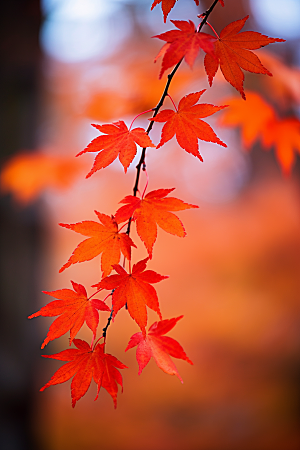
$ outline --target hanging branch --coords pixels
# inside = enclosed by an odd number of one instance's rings
[[[154,109],[154,112],[152,118],[156,116],[163,105],[165,99],[168,95],[168,91],[172,80],[175,74],[179,68],[182,63],[183,57],[176,65],[172,71],[167,77],[167,81],[162,95],[157,105]],[[143,147],[140,159],[136,167],[137,171],[136,173],[136,177],[133,189],[133,195],[135,196],[137,195],[141,170],[145,160],[145,156],[147,147]],[[215,0],[207,11],[200,16],[203,17],[197,32],[200,32],[204,25],[205,25],[208,18],[217,4],[219,0]],[[155,122],[151,121],[146,131],[148,135],[152,129],[154,123]],[[131,225],[131,218],[130,218],[126,232],[129,236]]]

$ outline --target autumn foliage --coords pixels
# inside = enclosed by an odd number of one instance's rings
[[[112,355],[104,353],[104,348],[105,344],[98,344],[91,347],[87,342],[75,338],[74,343],[77,349],[69,349],[53,355],[42,355],[45,357],[68,362],[59,369],[53,376],[46,385],[41,388],[41,391],[52,385],[63,383],[73,377],[71,385],[72,406],[74,407],[76,403],[87,391],[93,378],[97,386],[97,395],[95,399],[97,399],[101,386],[112,396],[115,407],[117,406],[118,383],[123,389],[121,374],[118,369],[128,368]]]
[[[49,292],[43,292],[59,300],[51,302],[36,313],[32,314],[29,318],[40,316],[48,317],[59,316],[50,326],[48,334],[41,347],[42,349],[52,340],[58,338],[70,330],[70,346],[72,343],[74,338],[85,322],[93,333],[93,337],[95,338],[97,329],[99,322],[99,315],[98,310],[105,311],[110,311],[109,307],[102,301],[94,298],[90,300],[87,296],[87,292],[83,285],[71,281],[74,290],[65,289]]]
[[[199,140],[227,147],[204,119],[224,109],[222,120],[224,124],[241,127],[246,146],[260,138],[267,149],[275,144],[278,157],[286,172],[290,170],[293,160],[293,149],[300,151],[297,122],[293,119],[279,120],[271,107],[250,93],[246,97],[243,86],[244,76],[242,69],[253,73],[272,75],[252,51],[283,39],[268,37],[252,31],[240,32],[248,17],[228,24],[218,36],[209,23],[208,33],[201,32],[212,10],[218,5],[227,6],[225,1],[214,2],[204,14],[199,15],[201,21],[197,26],[191,21],[171,20],[177,29],[165,32],[155,37],[166,42],[155,60],[162,56],[161,78],[168,69],[175,67],[168,75],[167,82],[157,106],[151,109],[152,117],[146,121],[148,128],[132,128],[135,118],[129,127],[121,120],[111,123],[93,125],[101,134],[76,156],[91,152],[96,153],[94,164],[87,177],[108,166],[118,158],[126,173],[138,151],[139,158],[132,195],[127,195],[118,202],[122,205],[109,215],[95,211],[98,221],[84,220],[77,223],[60,225],[85,237],[74,250],[66,263],[61,266],[60,273],[74,265],[99,257],[101,276],[92,287],[94,291],[89,297],[83,285],[72,282],[73,289],[63,289],[45,293],[55,299],[28,318],[33,318],[38,316],[57,317],[52,324],[42,346],[70,331],[69,343],[77,346],[46,357],[66,362],[41,389],[72,379],[71,386],[72,407],[86,393],[93,379],[97,386],[97,399],[101,386],[110,394],[116,408],[118,386],[123,386],[120,370],[127,367],[116,358],[106,352],[108,330],[121,308],[125,308],[140,330],[130,338],[126,351],[137,346],[136,355],[140,374],[152,358],[165,373],[176,376],[182,381],[172,358],[181,359],[193,365],[178,341],[164,334],[171,331],[183,316],[169,319],[163,317],[157,292],[154,285],[169,277],[147,268],[149,261],[155,262],[154,246],[157,239],[157,227],[177,237],[186,237],[186,231],[180,218],[174,213],[199,207],[169,195],[176,189],[161,187],[148,192],[148,175],[146,169],[146,148],[160,148],[175,136],[179,147],[196,158],[195,165],[204,162],[199,150]],[[199,53],[203,53],[205,69],[211,86],[219,67],[225,79],[240,93],[242,99],[226,100],[226,105],[218,106],[205,103],[198,103],[205,90],[189,93],[181,98],[177,107],[169,93],[171,81],[183,60],[192,68]],[[143,259],[134,263],[133,249],[141,244],[132,240],[129,233],[134,225],[147,255]],[[177,0],[155,0],[150,7],[161,6],[165,22]],[[148,135],[157,122],[163,123],[160,141],[155,145]],[[85,322],[92,332],[91,343],[75,338]],[[151,325],[147,332],[148,320],[147,307],[157,313],[159,320]],[[146,187],[142,193],[139,187],[140,178],[143,173],[147,175]],[[280,129],[290,132],[289,142],[281,142]],[[249,125],[249,114],[258,108],[261,114]],[[172,103],[173,109],[162,108],[167,96]]]
[[[109,166],[119,155],[119,159],[124,168],[125,174],[136,153],[137,149],[136,144],[142,147],[155,147],[155,146],[143,128],[136,128],[132,130],[129,130],[123,120],[112,124],[100,125],[93,125],[96,129],[106,134],[94,139],[86,148],[76,156],[79,156],[87,152],[99,152],[95,159],[93,167],[87,176],[87,178],[100,169]]]
[[[178,143],[183,149],[197,157],[202,161],[203,161],[198,148],[198,139],[210,142],[216,143],[227,148],[227,145],[218,138],[211,127],[205,122],[200,119],[209,116],[226,107],[227,106],[222,106],[218,107],[213,105],[205,104],[196,105],[200,97],[205,91],[204,89],[203,91],[190,94],[182,98],[179,103],[178,108],[175,112],[171,110],[164,110],[158,113],[152,120],[156,122],[166,122],[162,130],[161,139],[157,147],[158,148],[171,139],[175,134]]]
[[[168,319],[153,323],[150,327],[147,336],[143,333],[137,333],[132,336],[125,351],[137,346],[136,356],[139,366],[139,374],[141,374],[143,370],[150,360],[152,356],[157,364],[166,374],[175,375],[183,382],[174,363],[171,359],[170,356],[180,359],[182,359],[193,365],[192,361],[187,356],[180,344],[173,339],[164,335],[172,329],[183,316],[181,316],[176,318]]]
[[[271,38],[256,32],[249,31],[239,33],[249,16],[227,25],[221,32],[220,35],[214,38],[214,54],[206,54],[204,62],[210,86],[219,67],[226,80],[239,91],[244,100],[246,98],[243,87],[244,75],[241,69],[254,73],[272,75],[261,63],[260,60],[251,50],[255,50],[265,46],[271,43],[279,42],[283,42],[283,39]]]
[[[67,262],[61,268],[59,272],[63,271],[71,265],[80,262],[89,261],[102,253],[101,260],[101,269],[104,277],[110,274],[113,268],[113,265],[119,263],[121,254],[122,253],[127,260],[131,260],[131,247],[136,247],[131,238],[125,233],[119,233],[118,228],[118,223],[113,216],[111,217],[95,211],[100,223],[92,221],[85,221],[75,224],[60,224],[61,226],[74,231],[85,236],[89,236],[89,238],[80,243]]]
[[[273,107],[260,97],[257,93],[251,92],[247,92],[247,103],[241,100],[236,98],[227,99],[230,106],[229,110],[222,115],[221,124],[228,126],[238,126],[241,130],[242,141],[246,149],[250,149],[254,142],[259,140],[265,150],[269,150],[274,146],[276,156],[284,174],[289,175],[295,162],[295,152],[300,153],[300,123],[299,119],[292,117],[282,119],[278,117]]]

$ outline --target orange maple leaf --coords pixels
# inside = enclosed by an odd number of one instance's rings
[[[192,68],[195,60],[201,48],[202,49],[214,58],[214,40],[213,36],[201,32],[197,33],[194,23],[191,21],[186,21],[170,20],[179,30],[174,30],[168,31],[159,35],[153,36],[162,40],[166,41],[166,44],[164,45],[155,59],[155,63],[159,57],[163,55],[162,65],[159,77],[160,78],[167,69],[175,65],[184,57],[188,65]]]
[[[131,195],[124,198],[120,203],[125,203],[126,205],[119,208],[116,213],[116,219],[119,223],[127,221],[131,216],[136,222],[137,232],[141,239],[145,245],[150,257],[152,257],[153,246],[157,237],[157,225],[165,231],[169,233],[181,237],[185,237],[186,233],[182,223],[177,216],[169,211],[178,211],[193,208],[198,208],[198,206],[185,203],[181,200],[172,197],[164,198],[176,188],[170,189],[160,189],[149,192],[144,198],[140,199]]]
[[[251,92],[247,92],[247,101],[235,98],[227,100],[230,108],[224,112],[220,121],[222,125],[229,126],[240,126],[243,143],[247,149],[259,138],[263,147],[268,151],[272,146],[275,147],[276,156],[284,174],[288,176],[295,161],[295,150],[300,154],[300,121],[295,118],[278,119],[274,110],[259,94]]]
[[[156,312],[162,318],[159,306],[157,294],[155,290],[151,284],[161,281],[169,277],[163,276],[151,270],[145,270],[149,257],[133,265],[132,272],[128,273],[119,264],[113,267],[118,274],[109,276],[101,280],[102,281],[93,287],[102,288],[109,290],[114,290],[112,295],[113,319],[119,310],[126,305],[129,313],[139,326],[144,334],[147,323],[147,313],[146,306]]]
[[[219,66],[226,80],[239,91],[243,99],[246,99],[243,86],[244,75],[241,69],[254,73],[272,75],[262,64],[257,56],[249,50],[255,50],[275,42],[284,42],[284,39],[272,38],[261,34],[257,32],[249,31],[239,33],[249,16],[233,22],[226,26],[221,32],[219,38],[214,37],[215,42],[214,47],[214,56],[208,53],[205,57],[204,62],[206,70],[210,86]]]
[[[286,176],[290,175],[291,169],[295,161],[295,155],[294,148],[300,155],[300,123],[299,119],[293,118],[289,118],[280,120],[278,119],[269,123],[267,127],[263,130],[262,139],[262,144],[266,149],[270,149],[273,145],[275,148],[276,155],[283,172]]]
[[[59,271],[60,273],[73,264],[90,260],[102,253],[101,262],[101,269],[103,272],[103,277],[105,277],[111,273],[114,264],[119,263],[121,252],[129,261],[131,258],[131,247],[137,247],[126,233],[119,233],[118,228],[118,224],[115,218],[95,211],[101,223],[99,223],[92,221],[85,221],[74,224],[58,224],[61,226],[72,230],[85,236],[90,236],[90,238],[83,241],[78,245],[67,262],[63,265]]]
[[[100,169],[109,166],[119,155],[119,159],[124,168],[125,174],[136,153],[137,149],[136,144],[142,147],[155,147],[151,140],[143,128],[136,128],[132,130],[128,129],[123,120],[109,124],[99,125],[91,124],[100,131],[106,134],[96,138],[82,151],[75,156],[79,156],[87,152],[99,152],[95,158],[93,167],[86,177],[87,178]]]
[[[85,395],[93,378],[98,387],[95,401],[98,397],[101,386],[112,396],[115,409],[117,405],[117,397],[118,389],[117,382],[122,388],[122,377],[120,373],[117,369],[123,369],[127,367],[112,355],[104,353],[104,344],[97,344],[93,350],[86,341],[78,339],[74,339],[74,343],[77,349],[70,349],[51,355],[42,355],[43,357],[64,361],[69,361],[56,371],[50,380],[39,391],[45,390],[48,386],[59,384],[67,381],[74,376],[71,386],[72,407],[75,407],[76,402]]]
[[[166,24],[166,19],[169,13],[174,6],[177,0],[154,0],[152,5],[151,7],[151,11],[157,5],[161,3],[161,5],[164,17],[164,21]],[[197,6],[199,5],[199,0],[194,0]],[[224,0],[220,0],[222,1]]]
[[[84,286],[71,281],[74,290],[66,289],[58,290],[50,292],[44,291],[43,292],[59,300],[53,301],[43,307],[37,312],[29,316],[29,319],[40,316],[48,317],[59,316],[52,324],[49,329],[48,333],[41,347],[42,349],[51,341],[60,337],[70,330],[70,338],[69,345],[71,345],[74,338],[85,322],[92,331],[95,338],[99,321],[99,315],[98,310],[105,311],[110,311],[110,309],[102,300],[94,299],[88,300],[86,290]]]
[[[174,137],[175,134],[178,143],[183,149],[197,157],[203,162],[203,159],[199,152],[198,139],[204,140],[204,141],[217,143],[227,148],[227,145],[218,138],[212,128],[205,122],[200,119],[211,115],[228,106],[216,106],[209,104],[202,104],[196,105],[202,95],[206,90],[204,90],[184,96],[180,101],[176,112],[168,109],[160,112],[153,118],[148,120],[159,122],[166,122],[162,129],[161,139],[157,147],[158,148]]]
[[[242,139],[244,145],[247,149],[252,146],[255,141],[259,138],[269,122],[274,120],[276,116],[275,112],[271,106],[265,102],[260,95],[254,92],[246,91],[247,97],[246,101],[244,101],[240,98],[233,97],[235,98],[226,99],[226,103],[230,107],[223,112],[220,121],[220,125],[231,126],[240,126]]]
[[[139,376],[152,357],[153,357],[157,365],[166,373],[172,375],[176,375],[183,384],[183,381],[178,372],[176,367],[170,356],[180,359],[182,359],[193,365],[193,363],[187,356],[180,344],[175,340],[169,337],[163,335],[171,330],[183,316],[180,316],[176,318],[168,319],[153,323],[149,329],[148,333],[145,337],[141,332],[132,335],[125,351],[137,346],[136,355],[139,367]]]

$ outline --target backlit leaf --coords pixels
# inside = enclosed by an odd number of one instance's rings
[[[205,90],[187,95],[180,100],[178,107],[178,111],[169,110],[169,109],[160,112],[154,117],[149,120],[159,122],[166,122],[162,129],[161,139],[157,147],[158,148],[170,140],[176,135],[177,142],[182,148],[196,157],[203,161],[202,157],[199,152],[198,139],[209,142],[216,143],[227,148],[227,145],[219,139],[211,127],[201,119],[211,115],[227,106],[216,106],[209,104],[202,104],[196,105]]]
[[[142,147],[155,147],[151,140],[143,128],[136,128],[129,131],[125,123],[123,120],[110,124],[98,125],[92,124],[96,129],[105,134],[96,138],[82,151],[75,156],[79,156],[87,152],[99,152],[95,158],[93,167],[86,177],[87,178],[97,171],[108,166],[119,156],[119,159],[124,168],[125,174],[136,153],[137,149],[136,144]]]
[[[41,347],[44,348],[50,341],[60,337],[70,330],[70,345],[78,332],[85,322],[92,331],[95,338],[99,321],[99,315],[98,310],[105,311],[110,311],[110,309],[103,301],[93,298],[89,300],[84,286],[71,281],[74,290],[67,289],[63,289],[50,292],[43,292],[59,300],[51,302],[42,308],[37,312],[29,316],[29,319],[40,316],[48,317],[59,316],[52,324],[49,329],[48,333]]]
[[[188,363],[193,364],[191,360],[187,356],[180,344],[176,340],[163,335],[170,331],[183,316],[180,316],[176,318],[168,319],[153,323],[149,329],[148,333],[145,337],[141,332],[134,334],[131,338],[125,351],[137,346],[137,350],[136,355],[139,366],[139,375],[149,362],[152,356],[157,364],[165,373],[172,375],[176,375],[182,383],[183,381],[179,374],[175,365],[170,356],[187,361]]]
[[[157,237],[157,226],[169,233],[183,238],[186,234],[184,227],[178,217],[169,211],[178,211],[193,208],[198,208],[198,206],[185,203],[181,200],[171,197],[166,198],[168,194],[172,192],[174,188],[171,189],[161,189],[149,192],[144,198],[140,199],[131,195],[124,198],[120,203],[125,203],[125,205],[118,209],[116,213],[116,220],[121,223],[127,221],[131,217],[135,220],[138,234],[145,245],[150,257],[152,257],[153,246]]]
[[[118,233],[118,224],[114,218],[96,211],[95,212],[101,223],[90,221],[85,221],[74,224],[60,224],[61,226],[72,230],[85,236],[89,236],[89,238],[81,242],[76,248],[69,259],[68,262],[63,265],[59,272],[63,271],[71,265],[80,262],[89,261],[102,253],[101,260],[101,269],[103,272],[103,277],[105,277],[111,273],[114,264],[119,264],[121,253],[129,260],[131,259],[131,247],[136,247],[130,237],[125,233]]]
[[[153,36],[166,42],[155,59],[155,63],[159,57],[163,56],[161,72],[160,73],[159,78],[161,78],[164,72],[169,68],[175,66],[183,57],[188,65],[192,68],[195,60],[200,50],[201,49],[214,57],[214,39],[211,35],[201,32],[197,32],[194,24],[191,20],[188,22],[186,21],[170,20],[179,30],[172,30],[155,36]]]
[[[93,349],[89,346],[87,342],[78,339],[74,339],[74,343],[77,349],[69,349],[53,355],[43,355],[44,357],[63,361],[69,361],[56,371],[50,380],[39,390],[42,391],[52,385],[60,384],[74,377],[71,384],[71,388],[72,406],[75,407],[76,402],[85,395],[90,385],[92,378],[97,385],[97,395],[95,399],[97,399],[101,386],[112,396],[115,409],[117,405],[118,383],[122,388],[122,377],[118,369],[128,368],[112,355],[104,353],[104,344],[99,344]]]
[[[226,80],[240,92],[241,96],[246,99],[243,86],[244,79],[244,75],[241,69],[254,73],[272,75],[262,64],[257,56],[251,50],[258,49],[272,43],[285,41],[284,39],[272,38],[261,34],[257,32],[249,31],[239,33],[249,16],[233,22],[226,26],[221,32],[219,38],[214,37],[214,56],[209,52],[205,57],[204,63],[210,86],[219,67],[219,65]]]
[[[161,281],[169,277],[163,276],[151,270],[145,270],[149,257],[133,265],[132,272],[128,274],[121,265],[114,265],[117,275],[112,275],[103,279],[96,285],[97,289],[103,288],[109,290],[114,290],[112,294],[113,319],[119,310],[126,305],[129,313],[139,326],[144,334],[147,323],[147,311],[146,306],[156,312],[162,319],[157,294],[155,290],[151,284]]]

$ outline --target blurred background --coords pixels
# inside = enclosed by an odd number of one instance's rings
[[[211,1],[179,0],[164,25],[160,5],[150,12],[151,0],[11,0],[2,4],[0,17],[1,105],[1,314],[0,318],[1,404],[0,447],[4,450],[182,450],[297,450],[300,446],[299,420],[300,416],[300,223],[299,156],[294,159],[291,176],[284,176],[273,149],[267,152],[257,139],[246,152],[239,128],[221,126],[221,111],[207,120],[228,148],[199,141],[204,164],[181,149],[174,139],[160,149],[150,149],[147,155],[149,190],[176,187],[175,196],[189,203],[199,204],[199,209],[179,213],[188,234],[184,240],[159,231],[150,268],[171,277],[157,286],[163,318],[185,315],[170,335],[181,343],[195,366],[175,360],[184,383],[163,373],[152,360],[139,377],[134,349],[124,353],[128,340],[138,329],[125,310],[120,311],[109,331],[107,350],[130,368],[123,371],[124,392],[118,394],[118,407],[115,411],[110,396],[103,389],[95,403],[96,385],[71,409],[70,382],[38,392],[62,363],[41,358],[40,346],[51,322],[46,318],[29,321],[26,317],[50,301],[42,292],[71,287],[71,279],[86,286],[90,295],[101,276],[99,258],[72,266],[61,274],[57,273],[81,240],[80,236],[58,226],[58,222],[69,223],[95,219],[94,209],[112,215],[122,198],[132,192],[135,176],[135,160],[125,176],[119,160],[85,180],[94,158],[93,153],[74,158],[98,133],[90,124],[124,120],[128,126],[135,115],[156,105],[164,88],[166,76],[158,80],[161,61],[152,64],[163,42],[150,37],[174,28],[169,19],[198,21],[197,16],[210,6]],[[274,77],[245,73],[245,88],[256,93],[273,108],[280,119],[293,118],[298,124],[300,107],[300,2],[296,0],[243,0],[225,0],[225,9],[218,4],[209,19],[218,33],[229,23],[251,14],[245,28],[285,39],[285,43],[273,44],[256,52]],[[208,85],[201,54],[192,71],[184,62],[173,80],[170,93],[176,102],[187,93],[208,89],[200,101],[220,105],[239,95],[218,73],[211,89]],[[55,353],[67,347],[69,337],[65,336],[47,345],[46,352]],[[134,230],[132,236],[139,248],[133,252],[133,262],[147,256]],[[161,126],[156,124],[150,136],[158,144]],[[149,114],[137,119],[136,126],[147,127]],[[293,148],[300,151],[300,129],[298,125]],[[91,340],[90,331],[84,327],[78,337]],[[150,310],[149,324],[158,319]],[[106,324],[106,314],[102,312],[100,326]]]

